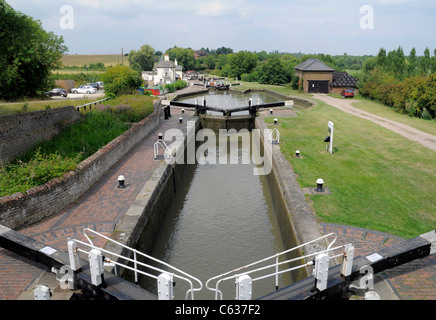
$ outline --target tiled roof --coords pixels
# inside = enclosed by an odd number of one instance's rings
[[[317,59],[314,58],[310,58],[295,67],[296,70],[307,71],[334,71],[334,69]]]
[[[332,87],[357,87],[358,79],[355,78],[349,74],[345,72],[341,72],[335,71],[333,73],[333,82],[329,85]]]
[[[162,61],[158,64],[157,68],[175,68],[175,64],[173,62],[169,61]]]

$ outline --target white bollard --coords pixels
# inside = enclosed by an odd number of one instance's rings
[[[49,287],[48,287],[44,285],[41,285],[37,287],[36,288],[34,291],[34,299],[37,300],[51,300],[51,293]]]
[[[239,276],[236,280],[236,300],[251,300],[252,298],[252,279],[247,275],[241,275],[243,276]]]
[[[173,277],[170,275],[166,273],[162,273],[162,274],[158,276],[157,282],[158,292],[158,300],[173,300],[174,298],[173,285]]]
[[[352,270],[354,255],[354,246],[350,245],[347,245],[344,250],[345,252],[342,263],[341,274],[345,277],[349,276],[351,274]]]
[[[79,255],[77,250],[78,248],[77,244],[75,240],[69,240],[68,243],[68,252],[69,256],[70,268],[74,271],[76,271],[80,269],[81,267]]]
[[[315,264],[314,274],[316,279],[316,288],[321,291],[325,290],[327,287],[328,276],[329,266],[329,255],[325,253],[321,254],[320,254],[316,257]]]
[[[101,251],[97,249],[94,249],[89,252],[88,256],[90,265],[91,279],[93,285],[98,286],[103,283],[103,276],[102,276],[104,272],[103,265],[103,261]]]

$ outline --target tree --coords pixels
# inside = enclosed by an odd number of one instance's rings
[[[182,65],[184,70],[190,70],[195,68],[196,64],[195,56],[194,55],[195,53],[193,49],[187,48],[174,47],[174,48],[169,49],[165,52],[169,55],[170,59],[170,60],[175,61],[177,58],[178,65]]]
[[[267,63],[262,66],[259,75],[259,82],[262,84],[283,85],[289,82],[287,77],[286,72],[281,63],[279,58],[272,58],[267,61]]]
[[[434,53],[432,58],[431,59],[431,72],[434,73],[436,72],[436,49],[434,49]]]
[[[101,75],[103,81],[105,86],[105,90],[107,94],[119,95],[120,94],[127,94],[131,93],[137,89],[143,83],[140,73],[134,70],[127,66],[120,65],[116,65],[107,69],[107,71]]]
[[[140,72],[143,71],[152,71],[155,61],[155,49],[146,43],[145,45],[141,46],[140,50],[137,51],[133,50],[129,51],[128,60],[132,69]]]
[[[421,74],[427,74],[430,72],[431,68],[431,64],[430,51],[428,47],[427,47],[424,52],[424,56],[421,58],[420,63],[419,70]]]
[[[209,69],[214,69],[216,65],[216,63],[213,57],[209,55],[204,58],[204,63],[207,67]]]
[[[383,48],[382,47],[379,51],[377,58],[377,63],[380,67],[381,66],[385,65],[387,56],[386,54],[386,50]]]
[[[252,70],[256,67],[257,63],[257,54],[247,51],[241,51],[236,54],[229,54],[228,59],[229,76],[231,77],[240,79],[242,74],[246,73],[247,74],[251,73]]]
[[[0,99],[9,100],[13,100],[22,97],[32,97],[44,94],[48,90],[51,70],[58,68],[61,64],[61,57],[67,51],[67,47],[63,45],[63,38],[57,36],[52,32],[47,32],[41,27],[41,22],[21,13],[16,11],[4,1],[0,0],[0,41],[1,45],[0,56]]]
[[[408,59],[408,63],[409,63],[407,68],[408,70],[408,76],[414,76],[417,74],[418,68],[418,60],[416,54],[416,49],[414,48],[412,48]]]

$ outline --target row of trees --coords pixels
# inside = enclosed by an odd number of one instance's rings
[[[378,101],[393,108],[400,113],[405,113],[411,116],[429,119],[436,117],[436,49],[434,55],[430,57],[430,49],[426,48],[423,56],[417,56],[415,48],[413,48],[408,56],[404,55],[403,49],[400,46],[398,49],[387,52],[383,47],[379,52],[377,56],[367,60],[363,67],[359,85],[360,93],[365,96]]]
[[[436,49],[434,49],[434,54],[431,58],[429,47],[424,50],[423,56],[418,56],[415,48],[411,49],[410,53],[407,57],[400,45],[396,50],[392,50],[387,53],[385,48],[380,48],[378,55],[367,60],[364,66],[363,71],[367,73],[377,67],[381,68],[385,72],[390,75],[399,80],[403,80],[410,77],[421,75],[427,75],[436,72]]]
[[[311,55],[307,55],[300,53],[282,53],[275,51],[268,53],[265,51],[258,52],[240,51],[236,53],[230,48],[223,47],[216,49],[202,48],[196,51],[190,48],[181,48],[176,46],[165,51],[170,57],[172,61],[177,60],[179,65],[183,66],[185,70],[207,71],[216,75],[226,77],[237,78],[244,81],[255,81],[265,84],[275,84],[280,85],[290,83],[295,75],[294,67],[298,64],[310,57],[315,57],[319,59],[337,70],[352,69],[356,70],[361,69],[365,61],[370,56],[349,56],[346,54],[339,56],[334,56],[322,54]],[[156,63],[158,63],[162,56],[162,52],[156,51],[150,45],[143,45],[138,51],[132,50],[129,54],[129,61],[132,68],[138,71],[147,71],[152,70]]]

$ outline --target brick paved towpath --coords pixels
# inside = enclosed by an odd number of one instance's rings
[[[384,298],[388,300],[436,300],[436,253],[422,259],[418,259],[395,268],[386,270],[378,274],[378,280],[383,280],[385,285],[391,292],[385,292]],[[404,240],[404,239],[380,232],[349,226],[320,223],[324,234],[333,232],[337,234],[337,244],[353,243],[355,247],[355,257],[368,255],[380,250],[384,247],[394,245]],[[382,293],[379,294],[383,298]]]
[[[150,177],[159,162],[154,160],[153,145],[157,138],[157,134],[177,125],[179,111],[175,107],[172,111],[173,116],[170,120],[162,121],[161,125],[133,149],[81,198],[74,204],[46,220],[19,231],[56,249],[65,250],[67,246],[67,239],[71,236],[81,240],[83,228],[88,227],[106,235],[110,234],[116,224],[126,211],[140,190]],[[391,299],[399,299],[410,300],[417,299],[436,300],[436,254],[423,259],[417,260],[394,269],[383,272],[382,277],[392,290]],[[37,284],[42,283],[47,274],[39,266],[0,247],[0,300],[33,299],[31,295],[23,295],[23,292],[30,291]],[[366,255],[403,240],[383,233],[352,227],[327,224],[321,224],[324,233],[335,232],[338,236],[337,242],[342,243],[352,242],[356,247],[356,255]],[[120,174],[124,175],[129,186],[126,190],[117,189],[117,178]],[[197,90],[202,87],[193,88],[189,87],[184,90]],[[187,115],[193,114],[188,111]]]
[[[67,250],[67,238],[75,238],[86,242],[86,240],[82,234],[85,228],[90,228],[104,235],[109,236],[118,222],[123,216],[159,164],[159,160],[154,160],[154,144],[158,138],[158,133],[164,133],[169,129],[179,127],[178,118],[181,113],[179,109],[175,108],[171,111],[172,117],[168,120],[162,120],[160,125],[135,147],[98,182],[92,187],[76,202],[55,215],[31,226],[18,231],[58,250]],[[0,247],[0,300],[14,300],[20,297],[23,291],[30,289],[45,273],[40,266]],[[118,189],[118,175],[125,175],[127,189]],[[185,88],[183,92],[192,92],[199,91],[203,87],[193,86]],[[189,117],[193,115],[193,111],[186,111],[184,117]],[[95,242],[96,245],[103,244]]]

